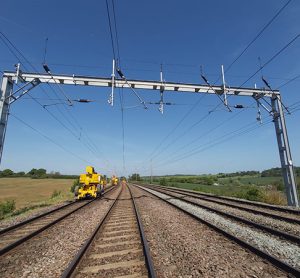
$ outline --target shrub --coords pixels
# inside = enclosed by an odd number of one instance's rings
[[[51,199],[53,199],[59,196],[61,196],[62,192],[59,190],[54,190],[51,196]]]
[[[0,203],[0,217],[2,218],[7,214],[12,213],[15,209],[16,208],[15,205],[15,200],[7,200],[7,201]]]
[[[259,201],[261,197],[260,190],[257,188],[250,188],[252,189],[247,190],[245,194],[245,199],[253,201]]]
[[[70,192],[74,193],[76,185],[77,186],[79,186],[79,178],[77,179],[73,182],[73,184],[70,189]]]
[[[277,190],[280,191],[284,191],[285,189],[283,183],[279,181],[276,181],[273,183]]]
[[[166,178],[161,178],[159,184],[163,186],[167,186],[167,182]]]
[[[270,204],[279,205],[285,205],[287,204],[287,200],[283,192],[276,190],[269,190],[265,192],[264,191],[263,201]]]

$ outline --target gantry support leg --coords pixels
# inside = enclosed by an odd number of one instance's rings
[[[284,182],[288,205],[292,206],[299,207],[299,204],[297,192],[297,187],[295,177],[293,164],[291,154],[287,132],[283,108],[280,95],[274,95],[271,100],[272,104],[273,119],[274,121],[277,140],[278,145],[281,164],[282,171]]]
[[[13,93],[13,82],[11,78],[9,77],[3,77],[1,86],[0,113],[0,161],[1,163],[3,149],[7,124],[9,112],[9,108],[10,106],[8,97]]]

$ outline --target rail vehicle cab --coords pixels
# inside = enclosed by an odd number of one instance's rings
[[[118,185],[119,181],[119,180],[116,176],[112,176],[111,181],[111,185],[114,186]]]
[[[85,174],[81,174],[79,180],[80,186],[75,187],[75,196],[77,200],[89,198],[94,198],[98,197],[102,195],[104,191],[104,184],[105,182],[102,175],[95,172],[94,167],[90,166],[86,166],[86,172]]]

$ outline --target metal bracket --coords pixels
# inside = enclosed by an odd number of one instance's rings
[[[213,87],[202,73],[201,72],[201,76],[204,81],[209,87],[218,97],[224,105],[228,110],[229,112],[233,112],[232,111],[227,102],[227,96],[226,92],[225,79],[223,70],[222,71],[223,81],[223,85],[222,90],[218,91],[213,88]],[[224,93],[224,99],[219,95],[223,95]],[[222,68],[223,69],[223,65]]]
[[[162,70],[162,66],[161,64],[160,77],[161,84],[160,89],[160,99],[159,106],[158,110],[161,112],[162,115],[164,112],[164,104],[163,95],[165,86],[164,85],[163,74]]]
[[[114,95],[115,79],[115,60],[113,59],[112,67],[111,82],[111,93],[108,100],[108,102],[112,107],[114,104]]]
[[[13,103],[20,98],[26,94],[31,90],[41,83],[41,81],[37,78],[36,78],[31,81],[26,83],[25,85],[21,87],[16,91],[14,92],[5,99],[5,100],[9,100],[9,104],[11,104]],[[22,93],[20,95],[16,96],[15,95],[22,90]],[[29,85],[30,87],[26,89]]]
[[[224,105],[228,108],[227,93],[226,89],[225,76],[224,71],[224,67],[225,66],[221,65],[222,76],[223,86],[224,101]]]
[[[262,123],[262,119],[260,107],[260,104],[258,100],[256,100],[257,104],[257,119],[256,117],[257,121],[259,121],[261,125]]]

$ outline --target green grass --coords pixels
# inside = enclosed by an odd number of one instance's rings
[[[166,176],[164,177],[156,178],[153,183],[162,185],[187,189],[223,196],[235,197],[255,201],[257,201],[280,205],[286,205],[287,201],[284,192],[283,182],[281,177],[271,177],[249,176],[243,176],[219,178],[216,176],[205,176],[212,178],[215,182],[208,184],[201,184],[206,181],[200,176],[186,176],[184,179],[183,176]]]
[[[246,185],[248,186],[240,185],[242,186],[230,185],[218,185],[220,186],[212,185],[201,185],[197,184],[183,183],[170,182],[166,184],[169,186],[193,190],[206,193],[210,193],[222,196],[238,196],[250,189],[253,187]],[[155,183],[158,184],[160,183]]]

